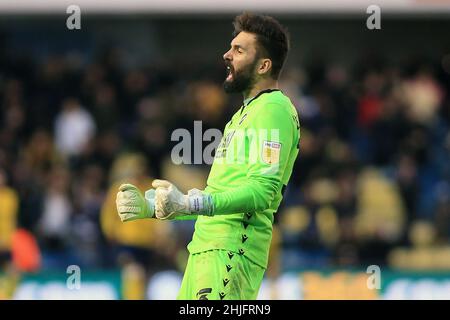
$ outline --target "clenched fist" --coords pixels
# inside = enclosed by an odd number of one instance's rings
[[[145,198],[137,187],[131,184],[122,184],[119,188],[116,199],[116,204],[118,213],[120,218],[122,222],[131,221],[139,219],[151,218],[154,216],[155,206],[155,189],[146,190]]]
[[[152,186],[156,189],[155,194],[155,216],[159,219],[164,220],[169,219],[173,219],[178,216],[193,215],[191,214],[200,215],[212,215],[213,207],[211,195],[205,193],[197,189],[191,189],[186,196],[173,184],[171,182],[164,180],[154,180]]]

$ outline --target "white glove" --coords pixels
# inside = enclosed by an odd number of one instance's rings
[[[131,184],[122,184],[119,188],[116,198],[116,205],[119,216],[122,222],[131,221],[139,219],[152,218],[154,214],[155,190],[151,189],[146,191],[144,196],[139,189],[135,186]]]
[[[213,210],[212,199],[211,195],[205,193],[197,189],[190,189],[187,195],[185,195],[177,189],[177,187],[168,181],[164,180],[154,180],[152,186],[156,189],[155,194],[155,216],[159,219],[163,220],[170,219],[174,219],[176,216],[196,214],[203,215],[211,215]]]

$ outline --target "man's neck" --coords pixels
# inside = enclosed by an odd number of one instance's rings
[[[246,100],[255,96],[260,92],[265,90],[272,89],[278,89],[278,81],[276,80],[270,79],[266,79],[260,81],[254,85],[251,89],[245,92],[243,92],[243,96],[244,100]]]

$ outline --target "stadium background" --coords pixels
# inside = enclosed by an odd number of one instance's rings
[[[64,11],[23,9],[16,11],[0,7],[0,299],[174,299],[188,255],[185,248],[193,233],[193,222],[140,221],[122,224],[115,211],[115,194],[120,181],[131,181],[146,189],[155,177],[170,179],[184,191],[194,187],[203,188],[208,172],[208,165],[173,165],[171,133],[178,127],[193,131],[194,120],[201,120],[203,132],[209,128],[221,129],[241,102],[241,97],[224,95],[221,86],[225,73],[221,57],[230,44],[233,18],[240,10],[188,10],[109,12],[82,10],[81,30],[68,30]],[[300,154],[284,201],[276,217],[270,264],[259,298],[266,299],[450,299],[450,43],[448,35],[450,5],[422,12],[419,1],[391,12],[382,8],[382,30],[367,30],[364,1],[356,1],[360,7],[341,8],[337,5],[321,9],[296,6],[287,0],[287,9],[272,14],[290,29],[292,47],[280,86],[299,109],[302,131]],[[367,287],[373,265],[381,269],[381,288]],[[71,270],[68,266],[78,266],[81,273],[81,288],[70,288]]]

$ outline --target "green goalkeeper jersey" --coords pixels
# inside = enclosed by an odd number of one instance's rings
[[[213,216],[198,216],[192,241],[188,246],[190,254],[216,249],[222,249],[243,255],[262,267],[267,267],[269,249],[272,236],[272,227],[274,215],[280,204],[284,190],[290,178],[295,160],[299,151],[300,128],[297,111],[288,97],[279,90],[265,90],[243,105],[233,116],[225,127],[222,140],[217,148],[205,191],[212,195],[214,206]]]

